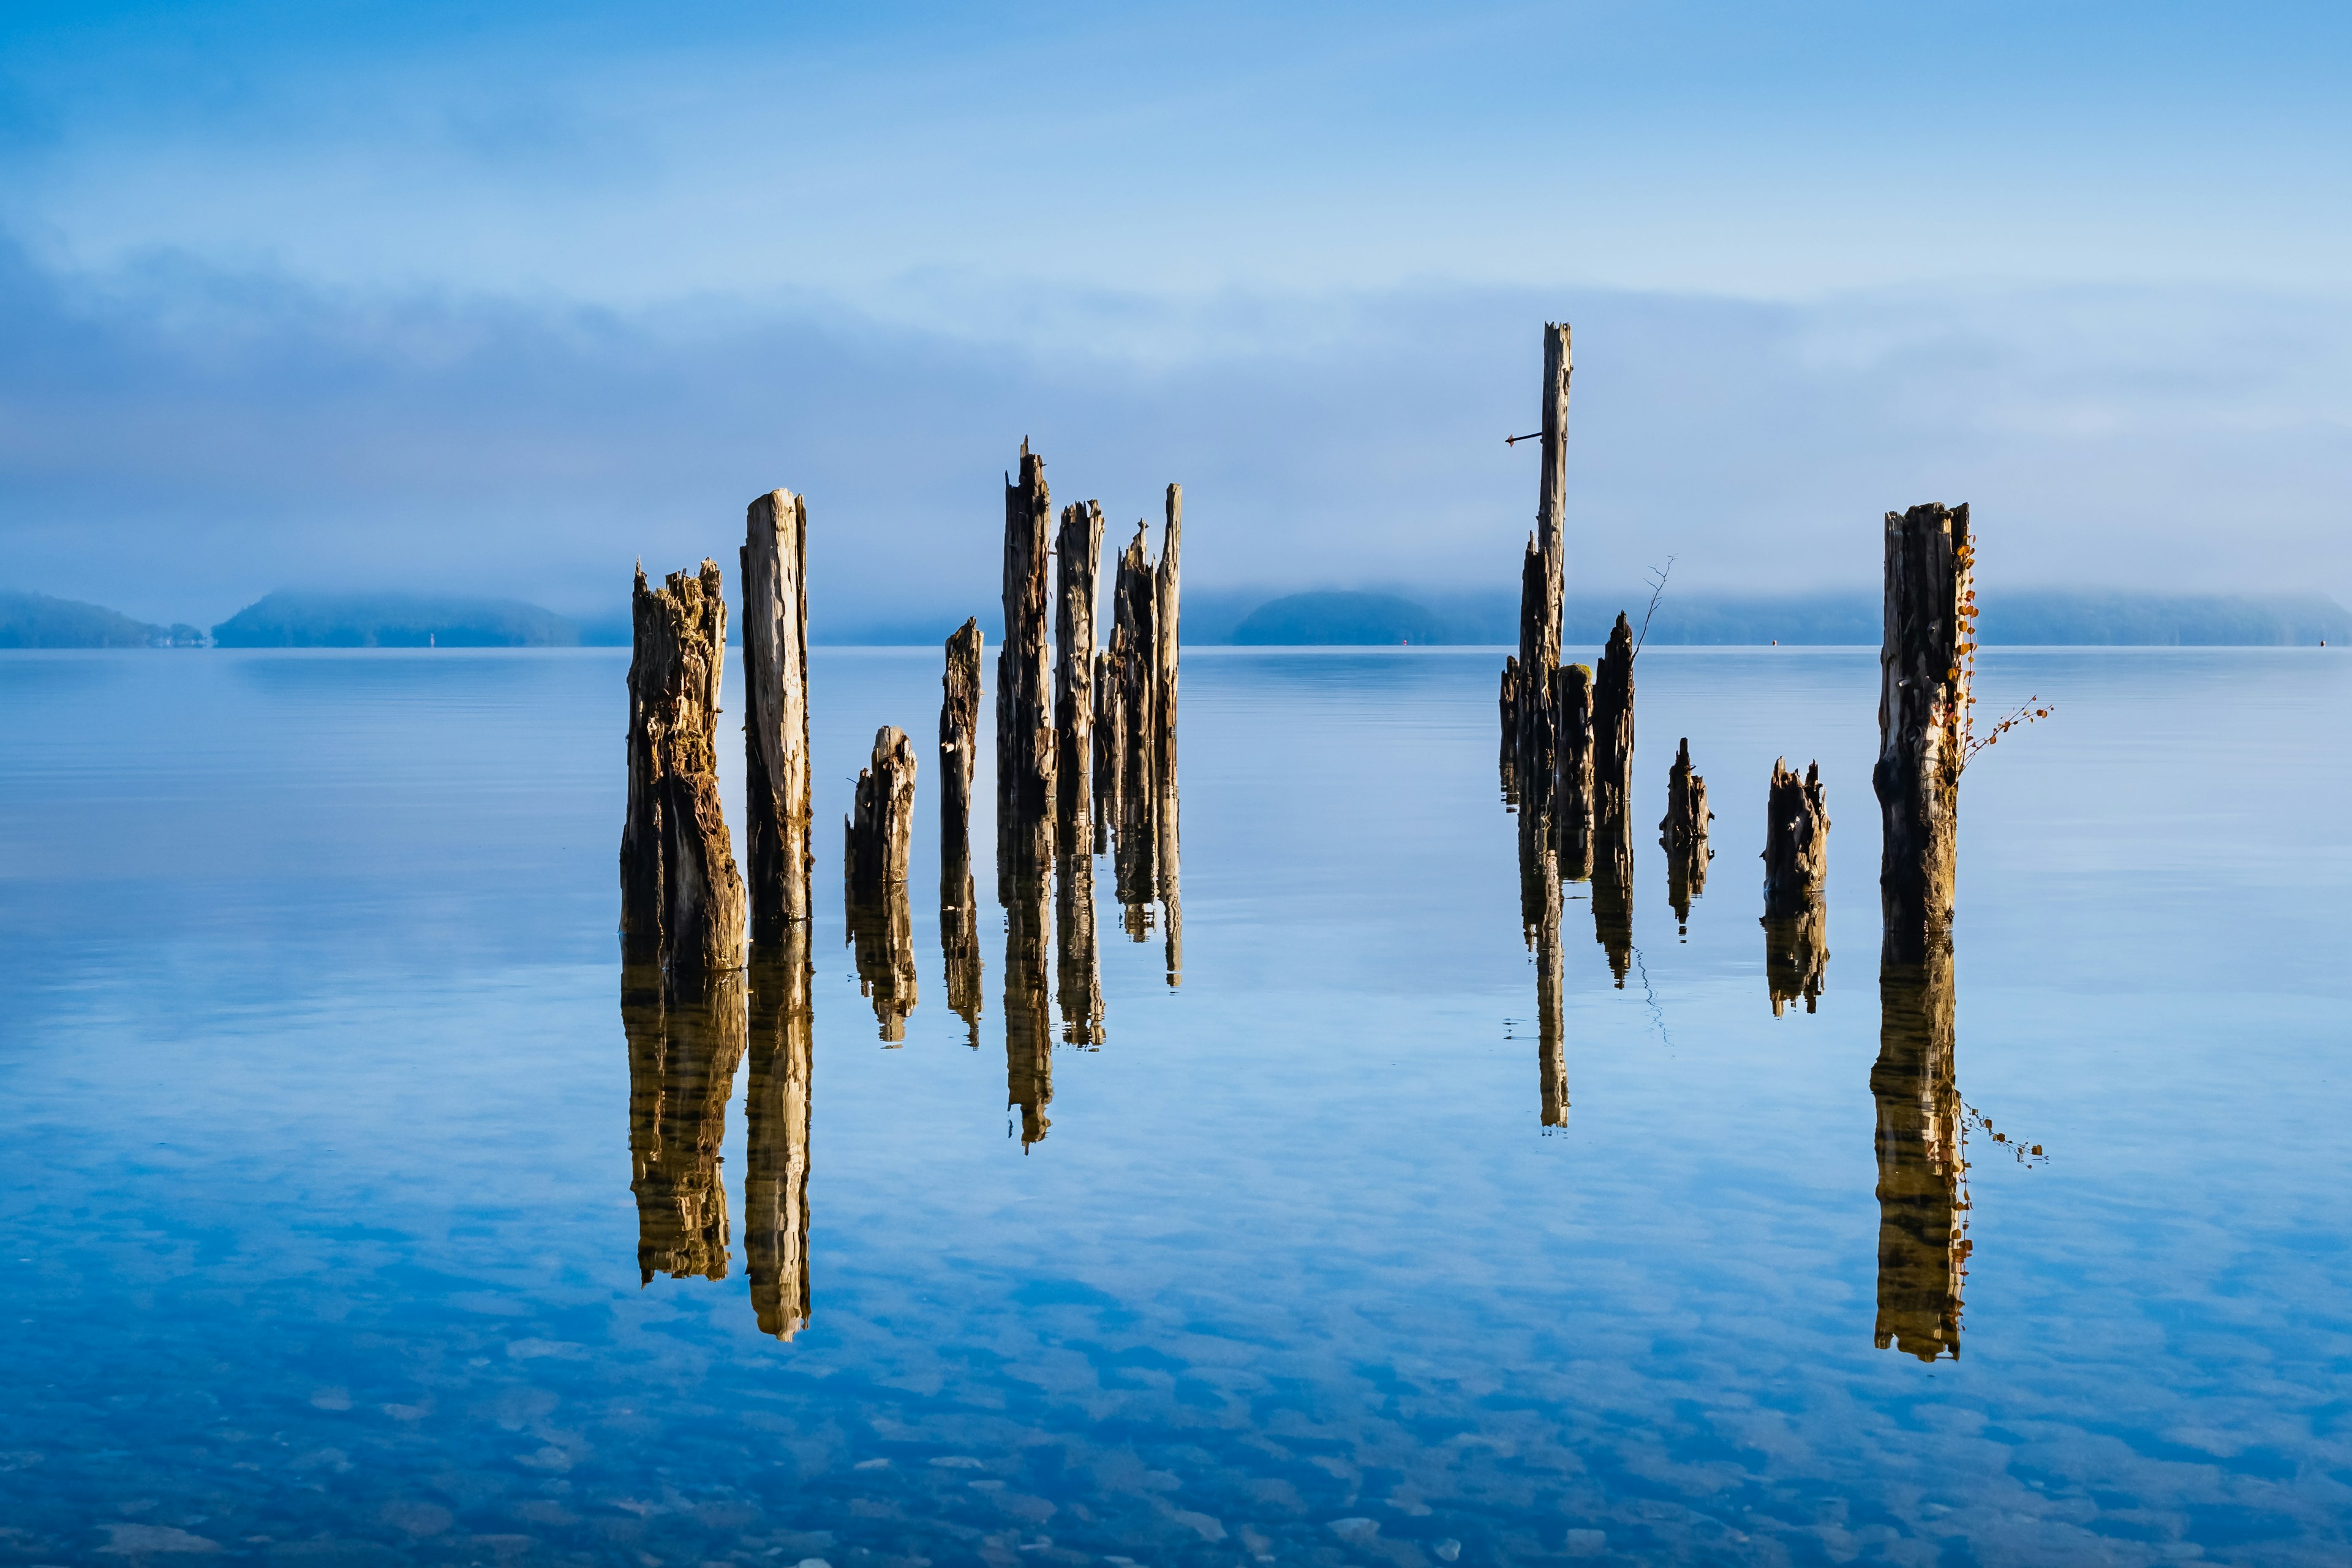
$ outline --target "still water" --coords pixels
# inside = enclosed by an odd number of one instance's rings
[[[1004,917],[980,867],[979,984],[953,1008],[938,916],[934,778],[921,780],[908,973],[845,942],[837,824],[877,725],[898,723],[928,749],[940,696],[935,651],[815,652],[818,891],[814,1047],[799,1065],[648,1051],[627,1020],[615,923],[625,652],[0,656],[0,1078],[7,1375],[0,1385],[0,1562],[1109,1563],[1248,1563],[2337,1562],[2352,1548],[2351,948],[2350,664],[2333,651],[1990,651],[1979,676],[1988,710],[2038,693],[2057,713],[1979,757],[1964,783],[1951,1096],[1968,1142],[1950,1186],[1951,1247],[1883,1277],[1873,652],[1657,649],[1642,658],[1631,932],[1602,944],[1585,883],[1566,888],[1559,1059],[1543,1061],[1512,816],[1497,796],[1494,653],[1186,652],[1181,740],[1181,952],[1157,900],[1124,906],[1111,855],[1093,878],[1098,976],[1042,1064],[1008,1054]],[[1820,994],[1773,1007],[1758,890],[1766,780],[1775,757],[1820,762],[1833,827]],[[1678,923],[1654,830],[1680,737],[1713,793],[1715,863]],[[1881,1342],[1885,1311],[1948,1264],[1956,1346]]]

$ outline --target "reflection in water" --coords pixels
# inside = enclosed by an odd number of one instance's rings
[[[809,1321],[811,1304],[808,1257],[808,1194],[813,1050],[812,969],[805,921],[785,927],[785,940],[776,950],[754,950],[749,978],[749,1050],[745,1246],[751,1300],[761,1332],[789,1340]]]
[[[943,843],[940,868],[940,935],[946,978],[948,1005],[968,1026],[970,1046],[977,1050],[982,1008],[982,963],[980,948],[977,899],[967,839],[960,833]]]
[[[1890,939],[1881,964],[1882,1050],[1870,1076],[1876,1109],[1877,1194],[1881,1213],[1875,1345],[1898,1348],[1925,1361],[1958,1353],[1962,1289],[1969,1255],[1961,1104],[1955,1076],[1955,1003],[1952,953],[1948,936],[1931,937],[1920,962],[1906,962]]]
[[[744,975],[739,969],[667,986],[657,963],[640,961],[623,964],[621,1006],[629,1055],[632,1185],[639,1210],[638,1261],[643,1283],[658,1272],[718,1279],[728,1276],[729,1222],[719,1167],[726,1107],[745,1047]]]
[[[1536,962],[1541,1124],[1548,1129],[1567,1126],[1570,1105],[1563,1038],[1563,971],[1560,887],[1550,828],[1542,813],[1523,803],[1517,814],[1523,933]]]
[[[1594,819],[1591,899],[1596,941],[1604,948],[1614,983],[1621,990],[1633,963],[1633,850],[1629,822],[1622,800],[1603,793]]]
[[[1005,891],[1006,930],[1005,998],[1008,1106],[1019,1108],[1024,1149],[1044,1139],[1051,1121],[1044,1113],[1052,1098],[1052,1016],[1047,976],[1048,896],[1043,839],[1046,824],[1036,824],[1038,842],[1030,854],[1007,853],[1000,866],[1000,880]]]
[[[890,881],[869,890],[872,896],[862,899],[854,881],[846,889],[846,939],[852,946],[862,993],[872,999],[881,1040],[895,1046],[904,1041],[906,1021],[918,1005],[918,983],[908,885],[903,881]]]
[[[1105,1039],[1094,900],[1092,857],[1081,847],[1059,857],[1055,902],[1057,989],[1065,1042],[1084,1047],[1096,1047]]]
[[[1157,849],[1158,889],[1162,908],[1166,984],[1172,989],[1181,986],[1182,968],[1182,920],[1180,882],[1179,795],[1174,753],[1175,740],[1172,727],[1165,737],[1166,751],[1161,760],[1160,783],[1155,795],[1153,816]]]
[[[1801,999],[1807,1013],[1816,1012],[1817,1000],[1824,989],[1827,960],[1825,904],[1818,901],[1790,918],[1763,918],[1766,976],[1774,1016],[1781,1016],[1787,1004]]]

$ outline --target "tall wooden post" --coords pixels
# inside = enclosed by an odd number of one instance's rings
[[[1543,339],[1544,391],[1541,413],[1542,458],[1536,528],[1530,536],[1523,565],[1520,628],[1517,679],[1516,770],[1521,791],[1548,789],[1552,780],[1550,722],[1552,673],[1559,663],[1564,570],[1565,454],[1570,374],[1570,332],[1567,323],[1546,323]]]
[[[629,703],[627,812],[620,854],[622,937],[637,956],[664,963],[679,977],[736,970],[743,964],[744,889],[733,858],[715,773],[715,736],[723,668],[726,615],[718,564],[706,558],[698,574],[673,573],[659,590],[650,590],[640,565],[633,595],[634,652],[628,678]]]
[[[1182,510],[1182,486],[1172,482],[1167,486],[1160,556],[1153,575],[1154,617],[1153,728],[1154,753],[1160,773],[1170,776],[1175,769],[1180,655],[1181,545]]]
[[[746,752],[746,795],[751,934],[755,945],[779,942],[785,923],[809,920],[807,868],[811,858],[811,789],[807,694],[808,667],[806,573],[807,522],[805,499],[781,489],[753,500],[747,510],[747,538],[740,553]]]
[[[1095,624],[1103,515],[1098,502],[1090,501],[1064,508],[1056,540],[1055,725],[1059,747],[1056,772],[1058,817],[1066,833],[1086,834],[1090,815],[1091,743],[1094,710]]]
[[[1957,858],[1957,801],[1965,752],[1969,661],[1963,611],[1972,594],[1969,507],[1928,504],[1885,516],[1884,629],[1879,710],[1881,745],[1872,781],[1883,814],[1882,913],[1888,954],[1899,962],[1922,963],[1932,949],[1948,941]]]
[[[940,879],[940,937],[950,1008],[968,1026],[970,1046],[977,1049],[982,997],[978,913],[969,833],[982,685],[982,634],[972,618],[946,640],[942,705],[940,721],[941,825]]]
[[[1019,481],[1006,485],[1002,605],[1006,642],[1000,653],[996,718],[997,803],[1001,835],[1011,826],[1046,819],[1053,806],[1055,763],[1051,692],[1048,568],[1048,536],[1053,518],[1042,458],[1030,452],[1025,439],[1022,447]]]

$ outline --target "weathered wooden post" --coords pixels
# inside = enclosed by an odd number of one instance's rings
[[[719,1170],[726,1109],[745,1044],[744,977],[740,970],[713,971],[684,981],[652,962],[624,962],[620,1004],[629,1054],[631,1183],[639,1215],[638,1258],[643,1284],[658,1273],[720,1279],[728,1275],[730,1232],[726,1194]]]
[[[1888,954],[1901,962],[1920,963],[1931,950],[1948,941],[1956,872],[1958,788],[1966,756],[1965,730],[1969,694],[1969,655],[1963,612],[1972,595],[1969,506],[1927,504],[1885,516],[1884,626],[1879,713],[1881,745],[1872,781],[1883,814],[1882,915]]]
[[[980,710],[983,636],[973,617],[946,639],[942,701],[939,727],[941,775],[941,832],[943,847],[968,847],[972,782],[977,752],[977,728]]]
[[[1593,858],[1594,773],[1591,669],[1583,664],[1564,664],[1555,672],[1552,713],[1556,766],[1549,804],[1559,872],[1566,880],[1583,880],[1591,877]]]
[[[1812,1012],[1824,987],[1827,959],[1824,892],[1829,818],[1816,762],[1801,779],[1781,758],[1775,761],[1768,794],[1763,918],[1768,989],[1775,1016],[1781,1016],[1786,1004],[1802,998],[1807,1013]]]
[[[1060,749],[1056,767],[1058,816],[1066,837],[1073,846],[1088,833],[1092,769],[1090,748],[1094,716],[1095,619],[1103,516],[1098,502],[1066,506],[1062,511],[1056,544],[1055,726]]]
[[[1601,816],[1630,812],[1634,746],[1634,640],[1627,617],[1621,612],[1609,637],[1593,687],[1591,720],[1595,809]]]
[[[1047,568],[1051,505],[1042,458],[1030,452],[1025,439],[1022,447],[1019,481],[1006,484],[1002,605],[1006,642],[1000,653],[996,719],[997,802],[1000,836],[1005,847],[1017,848],[1026,841],[1025,825],[1048,819],[1055,799],[1055,746],[1052,708]]]
[[[811,782],[808,752],[806,547],[807,527],[805,499],[779,489],[752,501],[747,510],[747,539],[740,555],[746,719],[746,795],[751,933],[755,945],[780,942],[785,923],[809,920],[807,868],[811,858]]]
[[[1916,962],[1881,957],[1882,1048],[1870,1078],[1876,1111],[1877,1196],[1881,1210],[1874,1345],[1893,1347],[1926,1361],[1958,1355],[1963,1289],[1969,1256],[1961,1134],[1964,1111],[1956,1083],[1953,960],[1948,941],[1933,942]]]
[[[1662,845],[1667,855],[1669,896],[1679,927],[1685,931],[1691,900],[1703,894],[1711,847],[1707,844],[1709,812],[1704,778],[1693,770],[1686,736],[1680,741],[1676,758],[1669,770],[1667,811],[1660,825]]]
[[[1780,758],[1775,760],[1769,791],[1766,844],[1762,855],[1765,865],[1764,897],[1766,918],[1793,918],[1820,904],[1825,885],[1828,819],[1817,761],[1801,779]]]
[[[1498,762],[1501,798],[1507,805],[1517,806],[1519,803],[1517,763],[1518,716],[1521,709],[1517,658],[1507,654],[1499,684],[1500,742]]]
[[[1097,651],[1093,680],[1094,719],[1092,730],[1093,759],[1092,820],[1094,854],[1107,851],[1111,825],[1120,817],[1121,783],[1128,746],[1122,696],[1124,647],[1120,633],[1115,629],[1110,645]]]
[[[1176,763],[1180,655],[1181,545],[1182,502],[1181,485],[1171,483],[1167,486],[1160,557],[1153,576],[1154,617],[1153,726],[1154,755],[1160,773],[1172,777]]]
[[[744,960],[744,889],[732,856],[715,774],[715,736],[723,665],[726,614],[719,567],[706,559],[698,574],[673,573],[660,590],[650,590],[640,565],[633,595],[634,650],[628,679],[629,702],[627,811],[620,853],[624,944],[638,957],[664,963],[679,978],[738,969]]]
[[[852,812],[845,822],[845,873],[847,935],[853,945],[862,990],[873,1000],[882,1039],[894,1044],[904,1038],[904,1021],[917,1006],[918,994],[907,879],[910,857],[917,763],[909,738],[894,726],[877,731],[869,764],[858,776]]]
[[[1516,682],[1515,767],[1521,791],[1545,792],[1552,782],[1550,702],[1553,694],[1552,675],[1560,659],[1560,624],[1564,580],[1565,451],[1570,374],[1570,332],[1567,323],[1547,323],[1543,331],[1544,387],[1541,426],[1542,458],[1537,521],[1523,560],[1521,612]]]
[[[811,1310],[808,1251],[813,1048],[812,961],[807,921],[788,925],[779,944],[754,948],[749,976],[749,1049],[745,1244],[751,1298],[761,1331],[788,1341],[808,1321]]]

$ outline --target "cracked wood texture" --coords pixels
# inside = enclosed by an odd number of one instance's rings
[[[983,637],[975,618],[970,618],[945,641],[942,705],[939,722],[942,851],[961,850],[968,859],[971,790],[977,752],[977,729],[982,689],[982,677]]]
[[[633,658],[627,679],[630,705],[626,816],[620,854],[622,936],[638,957],[659,962],[681,977],[732,970],[742,965],[745,929],[744,888],[733,858],[715,773],[715,738],[725,641],[726,613],[718,565],[706,558],[698,573],[674,572],[660,589],[650,589],[640,565],[633,595]]]
[[[746,750],[745,782],[751,932],[756,945],[780,942],[787,924],[810,919],[807,868],[812,857],[809,745],[806,564],[807,525],[804,498],[779,489],[752,501],[747,510],[747,537],[740,553]]]
[[[1051,504],[1042,460],[1024,441],[1018,481],[1006,485],[1002,595],[1005,644],[1000,652],[996,714],[997,801],[1000,830],[1047,816],[1054,801],[1055,745],[1052,710],[1048,576]]]
[[[1765,917],[1772,920],[1799,916],[1821,904],[1826,872],[1827,835],[1830,824],[1816,761],[1801,779],[1780,757],[1775,761],[1769,788],[1766,844],[1763,851]]]
[[[1066,833],[1084,833],[1091,812],[1091,746],[1094,717],[1095,624],[1103,515],[1099,503],[1092,500],[1063,509],[1056,541],[1055,724],[1059,748],[1056,773],[1058,818]]]
[[[1918,963],[1948,937],[1956,875],[1958,790],[1965,760],[1965,725],[1969,692],[1961,608],[1970,589],[1972,560],[1969,507],[1928,504],[1885,515],[1884,625],[1879,709],[1880,749],[1872,776],[1883,826],[1881,888],[1884,936],[1890,957]]]
[[[1595,810],[1599,816],[1623,815],[1630,810],[1634,736],[1633,637],[1626,616],[1621,612],[1611,633],[1594,681],[1591,720]]]

